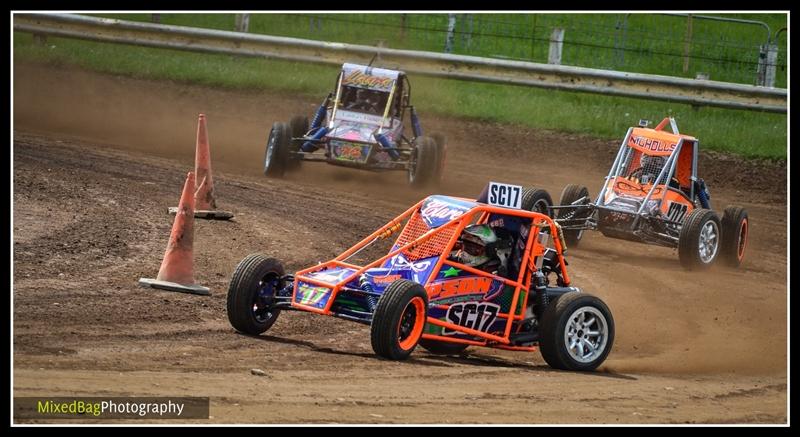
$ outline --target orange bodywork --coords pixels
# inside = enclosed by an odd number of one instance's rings
[[[545,254],[546,247],[539,237],[542,230],[547,229],[552,236],[560,235],[558,225],[547,215],[534,212],[497,207],[479,203],[461,215],[434,229],[423,228],[420,218],[420,207],[425,200],[422,200],[335,258],[296,273],[291,305],[296,308],[324,315],[332,315],[331,308],[343,287],[370,269],[377,267],[393,256],[400,254],[411,260],[440,255],[424,285],[429,297],[440,297],[444,293],[456,295],[470,291],[482,286],[482,279],[498,281],[514,288],[510,313],[497,313],[497,319],[506,319],[505,328],[500,332],[485,332],[458,325],[429,316],[425,323],[480,338],[480,341],[423,333],[420,337],[445,342],[484,346],[493,346],[516,350],[535,350],[535,347],[509,346],[514,321],[523,319],[531,285],[531,272],[536,270],[536,258]],[[495,275],[446,259],[465,227],[474,223],[486,223],[491,214],[498,214],[532,220],[517,278],[511,279]],[[406,225],[395,242],[394,249],[384,256],[363,266],[346,263],[346,259],[377,239],[383,239],[399,230],[405,220]],[[331,294],[324,307],[319,308],[296,301],[300,281],[331,290]],[[432,283],[444,266],[460,269],[478,277],[469,279],[475,283],[459,287],[450,287]],[[338,266],[356,270],[342,279],[335,281],[326,281],[313,278],[308,275]],[[564,285],[570,284],[563,255],[564,246],[560,238],[552,238],[558,258]],[[432,307],[449,308],[451,304],[428,304]],[[472,199],[452,198],[472,202]]]
[[[644,197],[653,188],[653,184],[641,184],[636,180],[623,177],[614,177],[609,180],[607,187],[609,188],[606,192],[606,202],[611,193],[620,194],[635,197]],[[687,206],[686,214],[690,213],[695,207],[693,202],[689,200],[688,195],[676,189],[667,187],[669,186],[662,184],[655,188],[649,200],[662,200],[660,209],[663,213],[667,214],[672,203],[679,203]]]

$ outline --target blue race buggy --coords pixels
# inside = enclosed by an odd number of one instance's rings
[[[265,152],[264,173],[269,177],[282,178],[286,172],[298,170],[302,162],[323,162],[333,165],[375,171],[406,171],[410,186],[421,187],[440,182],[444,171],[446,151],[445,137],[435,134],[425,136],[414,108],[410,103],[410,84],[405,72],[361,65],[345,63],[337,79],[335,91],[329,94],[319,107],[310,123],[307,116],[294,116],[289,123],[277,122],[272,125]],[[410,118],[412,137],[407,137],[404,127],[406,118]]]

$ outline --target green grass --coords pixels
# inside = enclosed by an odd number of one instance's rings
[[[661,14],[456,14],[455,38],[452,45],[453,53],[487,57],[519,59],[547,63],[550,34],[554,26],[565,29],[562,63],[568,65],[694,78],[699,73],[707,74],[714,80],[755,84],[759,48],[768,37],[766,29],[758,25],[716,21],[698,18],[693,18],[691,36],[687,35],[688,18]],[[444,50],[448,18],[448,14],[251,14],[249,32],[256,33],[370,45],[380,42],[391,48],[437,51]],[[234,30],[235,14],[162,14],[161,23],[226,30]],[[719,17],[766,22],[774,35],[778,29],[787,26],[786,14],[712,14]],[[779,40],[780,52],[776,81],[778,87],[786,87],[786,31]],[[151,14],[97,14],[104,17],[140,21],[151,21]],[[688,64],[684,65],[684,49],[688,41]]]
[[[706,149],[735,153],[744,157],[785,160],[787,153],[787,115],[709,108],[694,109],[687,105],[520,87],[427,78],[412,75],[412,100],[419,112],[490,120],[558,131],[583,133],[607,139],[620,139],[627,128],[642,118],[658,121],[668,114],[676,117],[682,132],[698,136]],[[151,79],[164,79],[227,88],[281,91],[299,93],[321,100],[333,87],[338,68],[334,67],[219,55],[202,54],[55,38],[48,38],[45,45],[36,44],[30,34],[14,32],[14,60],[76,66],[99,71]]]

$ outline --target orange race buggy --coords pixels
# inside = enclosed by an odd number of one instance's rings
[[[563,189],[559,205],[550,208],[556,212],[556,221],[562,226],[567,244],[572,248],[578,244],[585,230],[600,230],[604,236],[677,248],[680,262],[686,269],[703,269],[708,267],[721,255],[730,266],[738,267],[743,259],[749,231],[748,212],[742,207],[730,206],[725,209],[721,218],[711,209],[709,192],[703,180],[697,177],[699,139],[680,134],[674,118],[664,118],[655,128],[648,128],[645,120],[640,121],[640,127],[629,128],[605,182],[596,199],[592,201],[586,187],[572,184]],[[672,133],[663,130],[669,122]]]
[[[552,202],[547,191],[491,182],[478,200],[436,195],[427,197],[332,260],[287,275],[280,261],[262,254],[252,254],[242,260],[233,273],[227,297],[227,313],[232,326],[241,332],[257,336],[270,328],[282,310],[299,310],[338,317],[370,325],[372,347],[377,356],[397,360],[406,359],[419,344],[432,353],[449,354],[460,353],[470,345],[533,352],[538,346],[545,360],[551,367],[569,370],[594,370],[607,358],[614,340],[614,321],[608,307],[599,299],[572,286],[563,255],[563,238],[558,225],[545,213]],[[465,230],[476,227],[489,229],[502,237],[507,246],[486,248],[509,255],[501,263],[478,268],[455,261]],[[359,265],[350,260],[373,244],[385,241],[397,231],[401,231],[386,255]]]

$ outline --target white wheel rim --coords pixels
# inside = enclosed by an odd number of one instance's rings
[[[608,324],[606,319],[603,315],[596,307],[586,306],[578,309],[571,314],[567,322],[564,333],[564,340],[567,351],[571,358],[580,363],[589,363],[595,360],[602,355],[606,348],[608,341]]]
[[[698,248],[700,260],[704,263],[710,263],[716,255],[718,249],[719,237],[718,239],[719,234],[717,226],[713,221],[709,220],[703,226],[700,233]]]

